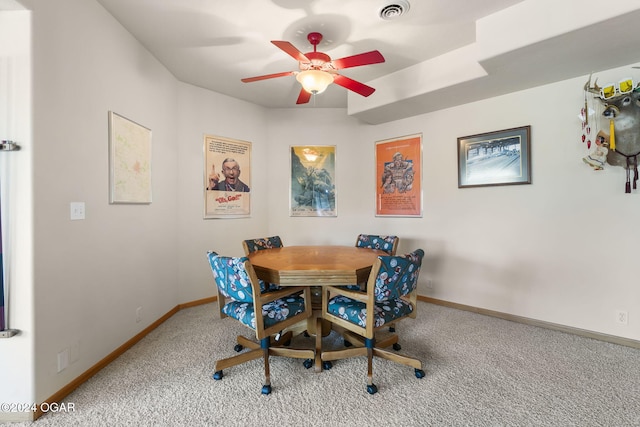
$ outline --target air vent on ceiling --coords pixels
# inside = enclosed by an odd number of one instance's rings
[[[380,18],[386,20],[390,20],[398,18],[409,11],[410,5],[408,1],[404,0],[396,0],[391,3],[385,5],[380,9],[379,14]]]

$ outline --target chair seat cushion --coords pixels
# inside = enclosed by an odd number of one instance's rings
[[[327,311],[332,314],[343,319],[362,327],[366,327],[366,307],[365,303],[343,296],[336,296],[329,301]],[[374,325],[375,328],[380,327],[397,319],[408,315],[413,312],[413,306],[405,300],[399,299],[375,302]]]
[[[267,328],[298,314],[304,312],[304,298],[297,296],[292,296],[286,298],[278,299],[262,306],[262,311],[264,322],[264,328]],[[254,303],[231,301],[224,305],[222,310],[224,314],[237,320],[249,327],[255,330],[256,328],[254,307]]]

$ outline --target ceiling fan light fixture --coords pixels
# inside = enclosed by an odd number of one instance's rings
[[[315,95],[324,92],[329,85],[333,82],[334,78],[330,73],[319,70],[306,70],[298,73],[296,76],[297,81],[301,84],[304,90]]]
[[[379,17],[384,20],[390,20],[398,18],[408,12],[410,8],[410,3],[405,0],[395,0],[390,3],[386,4],[380,8],[379,13]]]

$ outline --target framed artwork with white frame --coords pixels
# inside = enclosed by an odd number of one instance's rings
[[[251,142],[211,135],[204,135],[204,180],[203,184],[204,198],[204,219],[227,219],[249,217],[251,210],[251,152],[252,147]]]
[[[152,177],[151,173],[152,135],[151,130],[110,110],[108,115],[109,127],[109,166],[110,188],[110,204],[150,204],[152,200]]]

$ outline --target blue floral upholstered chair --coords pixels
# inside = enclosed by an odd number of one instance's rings
[[[366,292],[350,290],[342,286],[327,286],[323,287],[322,317],[345,330],[344,335],[352,341],[359,341],[355,334],[365,339],[363,344],[339,350],[323,351],[321,360],[329,361],[358,356],[368,356],[368,378],[367,391],[371,394],[377,393],[377,386],[373,383],[372,362],[374,356],[413,367],[417,378],[422,378],[425,374],[422,368],[422,363],[417,359],[383,349],[389,345],[376,343],[376,331],[407,317],[415,318],[417,298],[416,289],[424,252],[421,248],[402,256],[379,256],[371,270]]]
[[[382,250],[392,256],[396,254],[397,247],[399,243],[399,237],[395,236],[385,236],[377,235],[359,234],[357,238],[355,246],[361,248],[366,248]],[[366,282],[361,284],[353,285],[347,285],[348,289],[355,290],[365,290]]]
[[[378,249],[386,252],[390,255],[395,255],[399,241],[399,237],[395,236],[383,236],[377,235],[359,234],[357,238],[355,246],[361,248]],[[365,290],[366,283],[359,284],[347,285],[347,288],[353,290]]]
[[[240,352],[246,347],[250,350],[228,358],[216,360],[213,379],[220,380],[223,376],[223,370],[261,357],[264,357],[265,382],[262,388],[262,394],[269,394],[271,390],[269,363],[269,356],[281,356],[305,359],[305,367],[310,367],[315,356],[314,349],[296,349],[284,347],[291,338],[290,333],[279,336],[282,330],[311,316],[312,312],[309,287],[286,287],[280,290],[264,293],[260,292],[256,272],[247,257],[241,258],[221,256],[210,250],[208,257],[218,291],[218,303],[221,318],[231,317],[254,331],[259,344],[243,336],[238,336],[235,351]]]
[[[399,243],[399,237],[395,236],[372,235],[364,234],[359,234],[356,241],[355,247],[369,248],[381,250],[386,252],[392,256],[396,255],[397,248]],[[352,290],[366,290],[366,283],[354,285],[348,285],[348,288]],[[390,332],[395,332],[395,325],[389,325]],[[399,347],[395,349],[399,349]]]
[[[383,236],[375,235],[359,234],[357,238],[355,246],[360,247],[376,249],[382,250],[393,256],[396,254],[397,247],[400,239],[396,236]]]
[[[280,248],[284,246],[280,236],[273,236],[269,237],[244,240],[242,244],[244,251],[246,257],[251,253],[256,251],[269,249]],[[269,283],[260,280],[260,288],[263,293],[281,289],[277,284]]]
[[[268,249],[279,248],[284,246],[280,237],[278,236],[271,236],[271,237],[251,239],[243,241],[243,248],[246,256],[253,252],[260,250]]]

